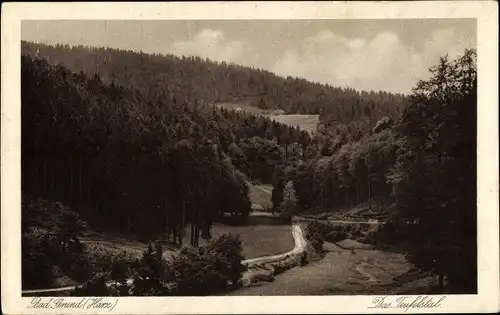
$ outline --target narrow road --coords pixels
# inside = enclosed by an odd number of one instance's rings
[[[355,224],[359,223],[361,224],[365,224],[378,225],[383,223],[377,220],[365,221],[353,221],[345,220],[325,219],[317,219],[299,216],[298,217],[297,215],[296,220],[305,222],[318,221],[326,221],[332,223],[351,224]]]
[[[259,186],[253,186],[260,190],[266,193],[270,196],[272,195],[272,188],[270,188]]]

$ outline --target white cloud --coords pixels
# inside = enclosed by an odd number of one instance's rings
[[[354,49],[359,49],[363,48],[366,44],[366,40],[362,38],[356,38],[348,42],[348,44],[349,48]]]
[[[245,51],[245,42],[240,40],[227,40],[221,31],[210,29],[204,29],[189,40],[175,42],[169,49],[171,53],[178,55],[194,55],[218,61],[233,62],[237,60]]]
[[[409,92],[418,79],[426,77],[428,73],[428,68],[436,62],[439,56],[448,53],[452,57],[462,53],[467,46],[452,29],[440,29],[431,33],[423,50],[418,52],[403,43],[394,32],[381,32],[370,40],[363,38],[355,38],[351,39],[334,34],[331,30],[324,30],[313,36],[305,39],[297,49],[291,49],[285,52],[282,58],[278,58],[273,71],[279,74],[297,76],[324,83],[328,83],[334,86],[346,86],[366,90],[382,90],[394,92]]]
[[[222,31],[207,28],[202,30],[190,39],[173,43],[170,47],[170,52],[179,55],[194,55],[218,61],[232,62],[249,66],[262,67],[284,76],[288,75],[306,78],[311,81],[326,83],[335,86],[347,86],[362,90],[379,90],[408,93],[418,80],[427,77],[429,67],[436,63],[439,57],[446,53],[452,58],[461,53],[470,44],[451,28],[438,29],[428,35],[426,42],[418,51],[404,43],[395,32],[387,31],[381,32],[372,38],[354,37],[350,38],[336,34],[331,29],[325,29],[301,41],[294,48],[279,52],[271,52],[263,47],[253,47],[248,41],[228,39]]]

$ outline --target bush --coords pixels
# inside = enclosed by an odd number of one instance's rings
[[[314,235],[316,236],[311,239],[311,244],[312,246],[316,252],[322,252],[323,250],[324,241],[316,234]]]
[[[27,234],[23,234],[22,253],[22,271],[23,285],[27,287],[46,287],[52,284],[54,276],[53,267],[58,267],[70,278],[77,281],[88,281],[92,272],[92,267],[86,256],[83,244],[76,238],[66,242],[65,246],[61,246],[61,239],[56,236],[48,234],[40,235],[25,233]]]
[[[53,281],[53,264],[50,258],[49,251],[46,245],[38,240],[34,239],[27,235],[23,235],[22,240],[22,281],[23,287],[33,288],[38,287],[46,287],[51,285]]]
[[[82,253],[68,255],[68,261],[66,267],[66,272],[68,276],[77,281],[84,281],[88,280],[91,276],[92,272],[92,266],[89,261],[87,257]]]
[[[242,255],[242,247],[240,237],[226,232],[208,244],[207,249],[214,252],[216,257],[222,256],[224,265],[222,264],[217,264],[218,270],[220,272],[224,275],[226,281],[231,282],[235,287],[241,277],[244,271],[246,271],[246,267],[242,263],[244,258]]]
[[[184,247],[173,260],[171,265],[173,281],[175,284],[177,294],[184,295],[206,295],[210,294],[212,290],[220,290],[224,288],[224,279],[222,274],[218,272],[218,264],[222,264],[222,255],[217,256],[211,253],[203,246],[201,247]]]
[[[135,261],[132,289],[127,288],[125,281],[130,272],[126,259],[122,257],[113,259],[109,271],[110,278],[118,282],[107,287],[103,275],[94,279],[82,287],[75,290],[74,295],[91,295],[97,292],[102,295],[125,296],[129,295],[142,296],[189,295],[208,295],[224,291],[241,284],[241,277],[246,268],[242,263],[243,259],[240,237],[229,234],[225,234],[211,241],[207,246],[193,247],[183,247],[169,264],[162,258],[163,246],[159,243],[149,245],[140,260]]]
[[[295,213],[297,206],[297,198],[293,182],[292,181],[288,181],[288,182],[285,186],[283,192],[283,199],[279,206],[280,208],[280,212],[289,216],[293,215]]]
[[[114,258],[111,264],[110,277],[113,281],[121,282],[125,281],[129,274],[129,267],[127,261],[123,258],[119,257],[121,258]]]
[[[300,261],[300,265],[301,267],[307,265],[308,263],[308,256],[307,252],[304,251],[301,256]]]
[[[239,237],[229,234],[224,234],[213,240],[205,247],[184,247],[173,260],[171,266],[171,271],[174,283],[178,294],[183,295],[207,295],[227,290],[231,287],[235,287],[241,283],[242,274],[245,270],[245,266],[241,263],[243,259],[241,244]]]
[[[154,246],[150,243],[148,247],[144,252],[140,260],[136,261],[135,268],[136,274],[135,272],[132,290],[132,294],[139,296],[162,296],[170,294],[170,290],[167,285],[167,283],[171,278],[170,270],[167,265],[162,256],[163,254],[163,246],[158,241]],[[117,262],[116,271],[124,272],[121,270],[117,268],[124,268],[118,266],[123,263]]]
[[[264,274],[254,274],[250,279],[250,284],[258,283],[259,282],[272,282],[274,281],[274,277],[270,275]]]
[[[306,226],[306,237],[311,243],[316,250],[321,250],[324,241],[333,242],[337,242],[344,239],[348,238],[352,227],[348,225],[346,226],[336,225],[326,222],[317,221],[313,221]]]
[[[272,265],[273,269],[273,275],[275,276],[285,272],[286,271],[290,269],[299,265],[299,264],[295,258],[290,258],[283,261],[276,263]]]
[[[56,267],[73,280],[80,281],[88,281],[93,270],[87,257],[85,247],[78,238],[85,223],[80,218],[78,214],[59,202],[52,202],[42,199],[23,195],[22,212],[22,230],[23,234],[22,253],[22,276],[23,286],[32,287],[46,287],[52,284],[54,276],[53,268]],[[50,230],[54,232],[45,232]]]

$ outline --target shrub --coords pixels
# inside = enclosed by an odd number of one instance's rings
[[[23,287],[46,287],[51,285],[53,281],[53,265],[48,253],[48,249],[44,243],[32,238],[27,235],[23,235],[22,240],[22,281]]]
[[[59,202],[52,202],[42,199],[23,195],[22,212],[22,229],[23,233],[22,254],[22,260],[23,286],[49,286],[53,281],[53,267],[63,271],[65,275],[77,281],[89,280],[92,269],[87,257],[85,247],[78,239],[85,223],[81,220],[78,214]]]
[[[273,275],[275,276],[280,274],[298,265],[297,260],[294,258],[290,258],[274,264],[273,265]]]
[[[113,260],[111,264],[110,277],[111,279],[116,281],[119,282],[123,282],[128,277],[129,273],[129,267],[127,262],[124,258],[120,257],[113,259]]]
[[[242,274],[245,270],[245,266],[241,263],[243,259],[241,244],[239,237],[229,234],[224,234],[213,240],[205,247],[184,247],[173,260],[171,266],[171,271],[174,283],[178,294],[183,295],[206,295],[227,290],[230,286],[234,287],[239,284]]]
[[[242,263],[244,257],[242,255],[242,247],[240,237],[226,232],[208,244],[207,248],[209,252],[211,251],[215,252],[215,257],[222,256],[223,260],[221,263],[217,264],[218,270],[220,272],[224,275],[226,281],[231,282],[235,287],[246,268]]]
[[[162,256],[163,254],[163,247],[160,243],[156,243],[153,249],[153,244],[150,243],[148,247],[144,252],[140,260],[137,261],[135,267],[135,274],[132,289],[133,295],[144,296],[158,296],[169,295],[170,293],[166,283],[170,278],[170,272],[168,267]]]
[[[108,289],[110,291],[110,295],[113,296],[128,296],[132,295],[131,289],[126,282],[117,282],[115,283],[110,285]]]
[[[318,252],[322,252],[323,250],[324,241],[319,237],[315,233],[315,237],[311,239],[311,244],[315,251]]]
[[[306,237],[311,243],[315,249],[320,250],[322,247],[323,241],[336,242],[348,238],[352,227],[348,225],[346,226],[336,225],[326,222],[317,221],[313,221],[306,226]]]
[[[220,289],[224,281],[222,274],[217,272],[217,265],[223,259],[214,255],[210,257],[210,254],[205,247],[201,247],[186,247],[182,248],[178,255],[174,258],[171,265],[173,281],[175,285],[178,294],[183,295],[208,295],[212,289]]]
[[[67,269],[67,274],[73,279],[77,281],[83,281],[87,280],[91,277],[92,271],[92,267],[86,255],[80,253],[78,254],[70,254],[68,258]]]
[[[291,215],[295,213],[297,206],[297,198],[293,182],[292,181],[288,181],[283,191],[283,200],[280,204],[281,213],[285,214],[290,216]]]
[[[304,266],[308,264],[308,256],[307,252],[304,251],[300,257],[301,257],[300,260],[300,266]]]
[[[274,277],[270,275],[264,274],[256,274],[252,276],[251,275],[250,282],[252,284],[260,282],[272,282],[274,281]]]

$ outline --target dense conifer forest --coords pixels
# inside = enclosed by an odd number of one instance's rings
[[[151,94],[165,98],[174,96],[178,100],[190,103],[209,104],[218,101],[249,99],[253,105],[269,108],[282,108],[286,113],[303,114],[319,114],[321,124],[325,126],[325,133],[332,137],[346,138],[346,140],[356,140],[374,126],[379,119],[386,116],[396,120],[405,104],[405,96],[385,92],[359,91],[349,88],[342,88],[310,82],[302,78],[282,77],[265,70],[224,63],[219,63],[193,56],[187,57],[180,57],[173,55],[148,54],[109,48],[100,48],[80,46],[59,45],[53,46],[22,41],[22,54],[43,56],[51,64],[62,64],[75,73],[82,72],[91,77],[97,74],[103,82],[116,84],[139,90],[145,94]]]

